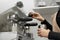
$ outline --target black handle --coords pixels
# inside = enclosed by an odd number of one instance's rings
[[[20,18],[19,18],[18,22],[21,21],[32,21],[32,18],[30,17],[22,17]]]
[[[21,18],[16,18],[12,19],[13,21],[13,22],[17,23],[21,21],[23,22],[32,21],[32,18],[30,17],[19,17]]]
[[[37,23],[27,23],[23,26],[37,26]]]

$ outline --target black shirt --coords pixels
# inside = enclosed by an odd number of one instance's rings
[[[56,21],[60,29],[60,8],[59,10],[56,17]]]

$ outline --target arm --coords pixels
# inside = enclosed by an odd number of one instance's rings
[[[60,40],[60,33],[50,31],[48,37],[49,39]]]
[[[51,31],[48,29],[49,30],[39,28],[38,31],[38,36],[45,37],[50,38],[48,39],[60,40],[60,33],[59,32],[55,32]]]
[[[47,22],[43,17],[41,17],[43,16],[38,13],[29,12],[31,13],[29,15],[33,16],[31,17],[36,19],[42,22],[41,23],[41,24],[45,24],[47,27],[48,30],[49,28],[52,32],[52,25]]]

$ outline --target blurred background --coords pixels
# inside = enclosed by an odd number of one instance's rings
[[[20,1],[22,1],[24,5],[23,10],[22,10],[24,14],[25,12],[25,15],[29,15],[27,14],[31,11],[33,11],[33,8],[37,7],[38,2],[42,1],[46,3],[47,4],[42,3],[46,6],[44,7],[49,6],[55,6],[59,5],[60,7],[60,0],[0,0],[0,33],[1,37],[0,35],[0,40],[5,40],[3,39],[8,40],[10,40],[10,38],[6,38],[10,35],[9,34],[12,34],[9,36],[12,38],[13,38],[13,36],[15,37],[15,34],[14,33],[10,33],[9,32],[16,32],[17,30],[17,26],[16,25],[12,25],[14,24],[12,23],[8,20],[6,19],[8,19],[8,15],[12,15],[16,12],[15,11],[19,10],[16,8],[16,3]],[[48,40],[50,39],[39,37],[37,36],[37,32],[38,26],[34,26],[36,27],[31,27],[30,29],[31,33],[33,33],[34,40]],[[52,14],[46,14],[48,15],[43,14],[44,18],[45,16],[48,17],[47,19],[51,24],[50,20],[51,22],[51,19],[49,19],[50,17],[48,16]],[[40,24],[40,21],[39,21],[35,19],[34,18],[32,22],[38,22],[36,23]],[[4,37],[5,34],[6,37]],[[8,32],[7,34],[6,32],[7,32]],[[12,37],[11,35],[13,35]],[[4,34],[4,35],[3,36],[3,34]]]

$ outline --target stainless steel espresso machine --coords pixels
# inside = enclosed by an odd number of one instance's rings
[[[23,7],[23,3],[20,1],[21,2],[17,2],[16,7],[18,10],[16,11],[15,12],[13,15],[8,15],[9,17],[9,19],[12,23],[17,24],[17,36],[16,40],[34,40],[33,35],[34,34],[30,33],[30,26],[37,26],[37,23],[30,22],[30,23],[28,22],[33,20],[32,17],[27,16],[20,10],[17,8],[22,8]],[[23,16],[22,17],[22,15],[23,15]]]

